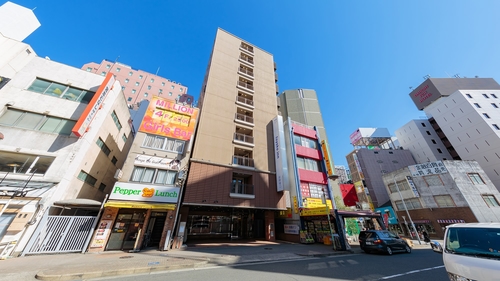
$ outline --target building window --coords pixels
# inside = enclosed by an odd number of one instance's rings
[[[168,92],[170,93],[167,95],[172,96],[172,92]]]
[[[131,102],[129,101],[132,101],[132,99],[133,98],[129,97],[128,96],[127,101]]]
[[[103,183],[102,182],[99,186],[98,190],[100,191],[104,191],[106,187],[107,186]]]
[[[427,135],[431,135],[431,132],[430,131],[426,131]]]
[[[95,185],[97,181],[96,178],[93,177],[87,173],[82,170],[81,170],[77,178],[92,186],[96,186]]]
[[[442,154],[441,148],[440,150],[439,148],[437,149],[438,153]]]
[[[298,168],[300,168],[306,170],[314,171],[318,172],[322,172],[322,166],[318,160],[313,159],[301,157],[298,156],[297,159],[297,164]]]
[[[470,94],[466,94],[466,95],[468,98],[472,98],[472,97]]]
[[[181,86],[180,88],[180,92],[183,92],[183,88]]]
[[[121,89],[123,92],[125,90],[125,86],[122,86]]]
[[[478,103],[474,103],[475,107],[477,108],[481,108],[481,107]]]
[[[493,98],[497,98],[497,97],[495,94],[491,94],[491,95]]]
[[[500,130],[500,127],[496,124],[492,124],[492,125],[496,130]]]
[[[122,140],[125,142],[127,142],[127,137],[124,133],[122,136]]]
[[[490,119],[490,117],[487,113],[483,113],[483,115],[485,118]]]
[[[428,186],[444,186],[444,184],[439,175],[426,175],[428,176],[424,176],[423,178],[427,185]]]
[[[151,90],[151,86],[149,84],[147,87],[148,90]]]
[[[161,82],[161,86],[165,86],[165,82]]]
[[[87,72],[91,72],[92,71],[92,67],[87,67],[86,70]]]
[[[182,153],[184,148],[185,142],[185,141],[170,138],[157,136],[153,135],[146,135],[142,146],[145,147],[162,150],[175,152]]]
[[[31,85],[27,90],[38,93],[67,100],[75,101],[85,103],[89,103],[95,93],[90,91],[80,89],[50,81],[37,78]]]
[[[159,89],[159,90],[160,95],[163,91],[162,89]]]
[[[489,207],[498,207],[500,206],[498,201],[496,199],[494,195],[482,195],[482,197],[488,206]]]
[[[489,99],[489,96],[486,94],[482,94],[484,97]]]
[[[171,85],[171,89],[174,89],[176,87],[173,85]]]
[[[141,84],[139,82],[135,82],[135,86],[139,86]]]
[[[54,133],[62,135],[71,135],[71,132],[76,123],[76,121],[69,120],[51,116],[8,108],[2,116],[0,116],[0,125],[2,125],[38,131],[50,133]]]
[[[112,66],[109,64],[107,64],[106,67],[108,69]]]
[[[481,177],[478,173],[468,173],[467,175],[474,185],[481,184],[485,184],[485,183]]]
[[[110,153],[111,152],[109,148],[100,137],[99,137],[96,143],[101,149],[101,151],[105,153],[108,157]]]
[[[148,93],[146,93],[148,92],[144,93],[144,97],[148,97]]]
[[[139,79],[142,79],[143,77],[143,75],[139,75]]]
[[[491,104],[494,108],[498,108],[498,105],[494,103],[491,103]]]
[[[136,90],[134,89],[132,89],[131,93],[134,94],[136,93]]]
[[[140,167],[135,166],[130,179],[131,182],[136,182],[149,183],[165,185],[172,185],[175,183],[175,179],[178,172],[171,170],[165,170],[152,168]]]
[[[425,123],[421,123],[422,127],[426,127],[426,124]]]
[[[121,68],[116,68],[116,72],[120,72]]]
[[[405,180],[401,181],[396,183],[398,184],[393,183],[389,183],[388,185],[389,189],[391,192],[392,193],[398,192],[398,190],[399,188],[399,191],[410,190],[410,187],[407,181]]]
[[[151,83],[154,83],[154,79],[152,77],[150,80]]]
[[[132,76],[133,74],[133,72],[129,72],[129,74],[127,75]]]
[[[306,147],[308,148],[317,149],[317,142],[316,140],[305,137],[298,135],[294,135],[294,143],[300,146]]]
[[[122,126],[115,111],[114,110],[111,114],[113,120],[115,124],[119,131],[120,129],[121,131]]]
[[[435,140],[433,139],[431,139],[431,141],[433,144],[437,144]]]
[[[129,83],[129,79],[127,79],[129,78],[125,79],[125,83]]]
[[[117,159],[117,158],[113,156],[111,162],[115,165],[116,165],[118,160]]]
[[[396,206],[398,210],[405,210],[405,207],[404,207],[406,204],[406,209],[410,210],[414,209],[418,209],[422,208],[421,202],[420,202],[418,198],[410,198],[412,199],[408,199],[404,200],[405,205],[401,200],[399,201],[395,201]]]
[[[44,156],[35,154],[27,154],[20,152],[16,152],[0,151],[0,171],[7,173],[15,173],[30,174],[34,173],[37,175],[41,175],[45,174],[50,167],[53,162],[55,157]]]
[[[456,206],[451,196],[449,195],[438,195],[434,196],[434,198],[435,201],[440,208],[450,207],[454,207]]]

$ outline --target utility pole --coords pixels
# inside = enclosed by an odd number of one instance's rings
[[[407,214],[410,221],[410,222],[412,229],[415,233],[417,237],[419,244],[421,244],[421,241],[417,231],[410,215],[406,205],[403,197],[401,193],[398,185],[396,181],[395,176],[393,176],[393,180],[395,184],[397,190],[399,194],[403,204],[405,210]],[[411,233],[410,231],[410,235],[411,237]],[[406,218],[405,221],[406,223]]]

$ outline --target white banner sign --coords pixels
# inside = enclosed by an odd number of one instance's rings
[[[112,191],[108,199],[133,201],[152,202],[173,203],[177,203],[179,198],[180,188],[173,186],[163,186],[129,183],[121,182],[117,182],[114,186]]]
[[[434,161],[436,162],[431,162],[413,165],[412,166],[408,166],[408,168],[412,175],[412,177],[424,176],[429,175],[448,173],[448,172],[442,161]]]
[[[135,158],[134,163],[135,165],[144,166],[163,169],[179,170],[180,166],[180,161],[175,159],[164,158],[160,157],[144,155],[139,154]]]
[[[290,224],[284,224],[284,233],[287,234],[299,234],[300,230],[299,226],[298,225]]]

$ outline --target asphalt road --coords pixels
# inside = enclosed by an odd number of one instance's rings
[[[295,280],[357,280],[419,281],[423,280],[430,281],[444,281],[449,280],[443,265],[442,256],[427,249],[416,249],[410,254],[395,254],[391,256],[379,254],[357,254],[315,258],[306,258],[295,261],[281,261],[234,265],[230,266],[210,266],[193,270],[172,271],[145,275],[123,276],[111,278],[92,279],[95,280],[151,281],[170,280],[198,280],[202,281],[245,280],[257,281],[272,280],[284,281]]]

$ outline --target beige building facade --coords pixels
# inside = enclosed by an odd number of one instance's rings
[[[274,221],[275,211],[286,210],[283,192],[277,192],[274,153],[272,120],[278,115],[277,106],[277,78],[274,60],[271,54],[219,28],[218,30],[199,99],[200,115],[181,212],[181,229],[185,229],[185,233],[178,233],[186,239],[217,238],[259,238],[269,240],[275,240]]]

